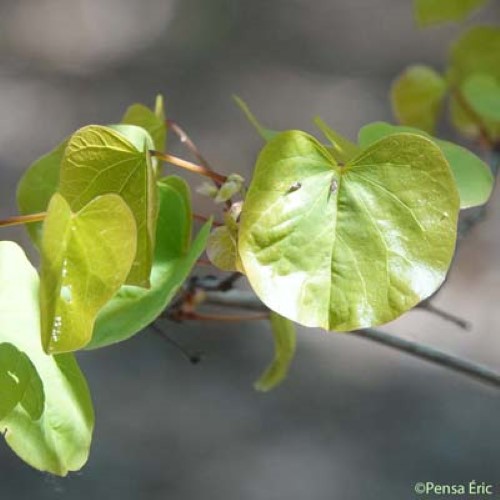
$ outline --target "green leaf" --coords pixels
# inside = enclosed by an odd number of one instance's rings
[[[303,132],[289,131],[281,134],[266,145],[259,156],[254,175],[242,212],[239,236],[239,252],[246,275],[259,298],[272,310],[291,320],[307,326],[338,330],[349,330],[377,325],[393,320],[433,293],[443,281],[454,253],[459,205],[459,197],[451,171],[439,148],[430,139],[410,134],[392,135],[372,145],[342,168],[318,141]],[[299,182],[301,188],[291,190]]]
[[[224,271],[237,271],[238,268],[237,263],[237,242],[234,236],[226,226],[222,226],[216,228],[211,232],[207,242],[206,252],[209,259],[215,266]]]
[[[500,28],[491,26],[477,26],[467,31],[451,46],[449,78],[452,84],[458,86],[467,78],[472,75],[479,74],[488,75],[500,81]]]
[[[40,341],[40,329],[38,295],[39,283],[36,271],[30,264],[21,248],[13,242],[0,242],[0,425],[7,443],[18,456],[36,469],[63,476],[70,471],[78,470],[87,462],[94,421],[92,404],[87,385],[73,355],[69,354],[51,356],[44,354]]]
[[[359,153],[359,149],[358,146],[336,132],[327,125],[320,117],[315,117],[314,122],[316,125],[323,133],[327,139],[331,142],[332,146],[331,150],[329,150],[334,157],[338,162],[344,163]]]
[[[163,106],[163,99],[158,95],[156,109],[153,111],[147,107],[141,104],[134,104],[129,107],[121,120],[123,124],[135,125],[141,127],[147,131],[153,139],[154,145],[153,149],[161,152],[165,151],[167,131]]]
[[[158,182],[160,205],[156,238],[157,242],[154,263],[151,275],[151,288],[147,290],[129,286],[123,286],[114,297],[102,310],[98,315],[92,340],[87,348],[94,349],[125,340],[144,329],[163,312],[182,285],[205,248],[210,229],[210,223],[205,224],[191,246],[191,236],[192,215],[189,188],[185,182],[178,177],[170,176]]]
[[[460,205],[462,209],[485,204],[491,195],[494,183],[494,179],[490,169],[480,158],[465,148],[450,142],[433,138],[423,131],[409,127],[396,126],[383,122],[376,122],[365,126],[359,132],[359,143],[361,147],[365,148],[385,137],[399,133],[410,133],[420,135],[429,138],[440,148],[447,160],[453,172],[460,196]]]
[[[413,126],[424,130],[429,133],[434,133],[446,91],[446,83],[442,76],[431,68],[423,65],[414,65],[406,69],[395,81],[391,90],[391,97],[393,109],[398,121],[405,125]]]
[[[104,194],[115,193],[121,196],[134,214],[137,230],[137,253],[131,270],[127,280],[127,284],[149,288],[149,279],[153,260],[157,209],[155,177],[147,152],[139,150],[123,135],[108,127],[92,125],[78,130],[70,139],[62,162],[59,191],[69,203],[73,212],[77,212],[96,197]]]
[[[473,75],[467,78],[462,85],[461,90],[464,97],[475,113],[488,120],[500,122],[500,86],[494,78],[490,76],[477,74],[479,75]]]
[[[67,143],[67,139],[52,151],[36,160],[25,172],[18,184],[17,191],[17,201],[20,213],[24,215],[32,214],[46,211],[51,198],[57,189],[59,181],[59,173],[62,160]],[[25,225],[32,240],[37,247],[40,243],[42,230],[42,222]]]
[[[94,199],[77,213],[72,212],[69,205],[61,195],[56,193],[51,200],[44,226],[42,245],[41,291],[40,296],[43,349],[48,353],[58,353],[76,350],[86,345],[91,339],[95,318],[100,309],[110,300],[124,282],[130,270],[136,251],[136,235],[135,222],[131,211],[122,199],[114,194],[103,195]]]
[[[215,203],[222,203],[230,200],[234,196],[240,193],[244,188],[244,179],[241,175],[237,174],[230,174],[222,185],[219,189],[214,199]]]
[[[275,313],[271,313],[270,320],[275,346],[275,356],[272,362],[254,385],[255,389],[260,391],[267,392],[279,385],[286,377],[295,354],[296,344],[296,334],[294,324],[289,320]]]
[[[262,126],[255,116],[251,111],[247,104],[241,98],[237,96],[233,96],[234,100],[238,106],[243,112],[250,123],[257,131],[259,134],[266,142],[269,141],[281,132],[272,130]]]
[[[488,3],[489,0],[414,0],[414,7],[416,20],[420,26],[427,26],[444,22],[453,21],[457,22],[462,21],[475,10]]]

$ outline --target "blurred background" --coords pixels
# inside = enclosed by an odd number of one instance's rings
[[[114,347],[78,355],[91,387],[96,411],[96,428],[90,459],[83,471],[62,480],[31,470],[0,442],[0,499],[119,499],[123,500],[154,499],[323,500],[412,499],[415,482],[462,483],[473,480],[494,482],[500,495],[500,393],[460,376],[358,338],[312,330],[300,330],[297,355],[288,380],[268,395],[255,392],[251,385],[273,356],[271,332],[265,321],[237,326],[213,324],[163,324],[168,333],[188,348],[205,352],[203,363],[191,366],[176,349],[149,332]],[[249,175],[261,142],[232,101],[232,93],[243,97],[263,122],[272,128],[300,128],[314,132],[311,117],[320,114],[333,128],[353,139],[363,123],[391,119],[387,95],[391,80],[406,64],[420,62],[442,67],[447,45],[464,27],[452,25],[420,31],[414,25],[410,0],[210,0],[0,0],[0,216],[15,214],[15,186],[25,167],[83,124],[117,122],[128,105],[136,101],[152,105],[157,92],[165,95],[168,114],[186,129],[209,160],[223,173],[240,172]],[[486,363],[500,370],[500,199],[498,191],[486,218],[461,245],[448,283],[435,304],[472,322],[472,331],[465,331],[418,310],[387,326],[389,331]],[[500,4],[496,2],[469,22],[500,22]],[[29,244],[22,229],[3,230],[2,238]],[[171,136],[171,151],[190,158]],[[199,212],[212,207],[194,195]]]

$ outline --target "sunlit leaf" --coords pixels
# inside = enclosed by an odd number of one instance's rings
[[[446,83],[442,76],[430,67],[419,65],[408,67],[395,81],[391,90],[391,99],[394,112],[398,120],[401,124],[415,127],[422,129],[431,134],[435,131],[436,125],[442,105],[443,100],[446,90]]]
[[[139,150],[121,134],[108,127],[91,125],[78,130],[70,139],[62,162],[59,191],[69,203],[73,212],[77,212],[93,199],[101,194],[116,193],[122,197],[134,214],[137,230],[137,253],[126,284],[148,287],[153,257],[157,209],[155,181],[155,176],[149,160],[146,139],[144,139],[144,148]]]
[[[453,21],[463,21],[470,13],[488,3],[489,0],[414,0],[415,17],[419,25],[423,26],[427,26],[444,22]]]
[[[56,193],[50,202],[47,216],[45,220],[42,243],[42,261],[40,303],[41,309],[42,339],[44,350],[49,353],[58,353],[76,350],[86,345],[91,339],[95,318],[100,309],[110,300],[124,282],[128,274],[136,252],[136,230],[133,215],[126,204],[118,195],[112,194],[104,195],[94,199],[77,213],[72,212],[69,205],[61,195]]]
[[[327,139],[331,142],[332,146],[330,150],[331,153],[338,162],[344,163],[359,153],[359,149],[358,146],[339,134],[328,126],[320,117],[316,117],[314,121],[316,125],[323,133]]]
[[[172,176],[163,179],[158,183],[160,206],[156,238],[157,242],[154,263],[151,275],[151,288],[147,290],[124,285],[115,296],[102,310],[98,315],[92,340],[87,348],[93,349],[122,341],[141,331],[161,314],[185,281],[194,265],[205,248],[210,229],[210,223],[205,224],[191,246],[191,232],[192,216],[189,189],[186,183],[180,178]]]
[[[272,362],[254,385],[255,389],[266,392],[278,386],[286,377],[295,354],[296,344],[296,334],[294,324],[289,320],[273,312],[270,315],[270,322],[274,340],[275,350],[275,355]]]
[[[17,191],[17,203],[21,214],[32,214],[46,211],[51,198],[57,189],[59,181],[59,174],[62,158],[68,141],[64,141],[52,151],[36,160],[25,172],[18,184]],[[26,225],[29,234],[35,244],[39,246],[41,238],[42,223],[39,222]]]
[[[262,126],[255,116],[251,111],[246,102],[237,96],[233,96],[236,103],[243,112],[250,123],[257,131],[262,138],[267,142],[280,133]]]
[[[39,284],[37,274],[20,247],[10,242],[0,242],[0,426],[10,447],[27,463],[40,470],[63,476],[70,471],[79,470],[85,463],[88,457],[94,420],[91,400],[85,380],[73,356],[69,354],[50,356],[43,352],[40,340],[40,331],[38,293]]]
[[[127,110],[121,121],[125,124],[134,125],[141,127],[148,131],[154,142],[154,149],[161,152],[165,152],[165,147],[167,134],[167,130],[162,98],[159,96],[156,109],[153,111],[147,107],[141,104],[132,104]]]
[[[459,204],[459,197],[451,171],[439,148],[430,139],[410,134],[396,134],[375,143],[341,169],[323,146],[311,136],[299,131],[289,131],[281,134],[266,145],[260,154],[242,212],[239,237],[239,252],[246,275],[258,296],[270,309],[291,320],[307,326],[319,326],[329,330],[349,330],[381,324],[394,319],[434,292],[444,280],[454,252]],[[299,182],[300,188],[291,190]]]
[[[494,184],[494,179],[489,166],[477,156],[467,149],[453,143],[433,138],[421,130],[409,127],[396,126],[383,122],[377,122],[364,126],[359,132],[359,143],[361,147],[365,148],[379,140],[392,134],[401,133],[409,133],[421,135],[430,139],[439,147],[448,161],[454,175],[460,196],[460,202],[461,208],[467,208],[484,204],[489,200]]]
[[[495,121],[500,123],[500,86],[496,80],[492,77],[487,75],[472,75],[465,80],[461,88],[464,98],[475,112],[483,118]]]
[[[213,200],[217,203],[221,203],[225,202],[229,200],[234,196],[240,193],[244,187],[244,179],[241,175],[237,174],[230,174],[222,185],[219,189],[217,194]]]

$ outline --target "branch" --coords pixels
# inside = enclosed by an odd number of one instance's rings
[[[375,329],[365,329],[350,332],[351,335],[376,342],[438,365],[466,375],[479,381],[500,388],[500,374],[483,365],[475,363],[432,347],[389,334]]]
[[[0,227],[6,227],[32,223],[43,221],[47,213],[43,212],[41,213],[19,216],[13,216],[6,219],[0,220]]]
[[[500,388],[500,374],[484,366],[427,345],[408,340],[397,336],[374,329],[350,331],[347,335],[355,336],[378,343],[432,363],[463,374],[482,382]],[[204,291],[205,297],[204,303],[232,308],[236,308],[262,312],[267,310],[266,306],[251,292],[233,289],[226,292],[216,291]],[[423,309],[436,313],[428,305]],[[443,315],[441,310],[438,315]],[[454,316],[453,321],[458,320]]]
[[[149,150],[150,154],[155,157],[164,162],[166,162],[192,172],[212,179],[216,183],[222,184],[226,181],[226,177],[213,171],[205,166],[198,165],[178,157],[171,155],[162,153],[154,150]]]

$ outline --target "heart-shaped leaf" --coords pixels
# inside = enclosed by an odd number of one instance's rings
[[[65,149],[67,144],[67,140],[59,145],[52,151],[36,160],[25,172],[18,184],[17,191],[17,202],[21,214],[25,215],[43,212],[46,211],[52,195],[56,192],[59,181],[59,176],[60,168]],[[25,225],[32,240],[38,247],[41,239],[42,226],[41,222]]]
[[[270,308],[282,316],[307,326],[318,326],[326,329],[349,330],[377,325],[391,321],[433,293],[443,282],[454,252],[459,204],[457,188],[448,164],[438,147],[430,139],[410,134],[394,134],[372,145],[343,167],[339,167],[325,148],[310,135],[298,131],[283,132],[265,146],[259,157],[242,213],[239,236],[239,253],[246,275],[259,298]],[[300,189],[290,189],[299,182]]]
[[[275,355],[273,361],[256,382],[254,385],[255,389],[264,392],[270,391],[280,384],[286,377],[295,354],[296,344],[296,334],[294,324],[289,320],[275,313],[271,312],[270,317],[270,323],[274,341],[275,351]]]
[[[399,133],[410,133],[424,136],[432,140],[441,150],[448,161],[454,175],[460,196],[460,204],[462,209],[481,205],[487,202],[492,192],[494,179],[490,169],[487,164],[469,150],[453,143],[433,138],[421,130],[409,127],[396,126],[383,122],[376,122],[362,127],[359,133],[359,143],[361,147],[365,148],[385,137]]]
[[[72,212],[69,205],[61,195],[56,193],[51,200],[44,224],[42,247],[41,291],[40,296],[42,335],[43,347],[47,353],[58,353],[76,350],[86,345],[91,339],[95,318],[100,309],[109,301],[124,282],[129,272],[136,253],[136,233],[134,217],[127,205],[118,195],[110,194],[97,197],[76,213]]]
[[[187,278],[192,268],[205,248],[210,228],[210,223],[205,224],[191,246],[191,236],[192,215],[189,188],[185,182],[178,177],[170,176],[158,182],[160,206],[157,227],[155,259],[151,275],[151,288],[147,290],[124,285],[107,305],[102,309],[97,318],[93,337],[87,348],[93,349],[125,340],[144,329],[162,313]]]
[[[401,124],[419,128],[429,133],[434,133],[444,97],[446,92],[446,83],[442,76],[430,67],[418,65],[408,67],[395,81],[391,90],[391,97],[393,109],[398,120]]]
[[[492,120],[500,123],[500,86],[494,78],[488,75],[482,75],[473,75],[467,78],[462,85],[461,89],[464,97],[475,113],[488,120]],[[500,63],[500,55],[499,57],[499,65]]]
[[[27,259],[22,249],[12,242],[0,242],[0,427],[9,446],[27,463],[40,470],[63,476],[70,471],[79,470],[85,463],[88,457],[94,421],[92,404],[86,382],[73,356],[69,354],[50,356],[43,352],[40,340],[40,326],[38,296],[39,284],[37,273]]]
[[[120,195],[130,208],[135,218],[137,230],[137,253],[126,284],[149,287],[149,280],[153,258],[157,209],[155,176],[147,151],[147,142],[144,138],[144,148],[140,151],[120,133],[108,127],[92,125],[80,129],[71,137],[66,149],[61,168],[59,191],[69,203],[73,212],[77,212],[96,197],[104,194],[113,193]]]
[[[470,13],[486,4],[490,0],[414,0],[414,7],[416,20],[420,26],[427,26],[449,21],[463,21]]]
[[[163,105],[163,100],[161,96],[158,96],[156,110],[152,111],[147,107],[141,104],[134,104],[129,107],[121,120],[123,124],[135,125],[141,127],[147,131],[153,139],[154,145],[154,149],[161,152],[165,151],[166,140],[167,134],[167,130]]]

